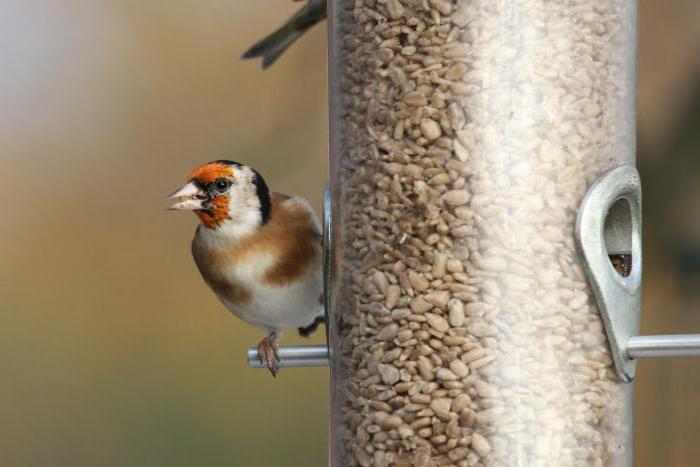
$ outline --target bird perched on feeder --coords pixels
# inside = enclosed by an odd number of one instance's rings
[[[263,58],[262,65],[263,69],[268,67],[295,41],[309,28],[325,19],[327,15],[327,4],[326,0],[307,0],[307,4],[303,7],[277,30],[254,45],[243,54],[244,59],[259,57]]]
[[[200,165],[190,172],[185,185],[168,197],[177,201],[168,209],[194,211],[200,220],[192,244],[192,256],[203,278],[219,299],[232,313],[244,321],[269,333],[257,346],[261,361],[275,377],[278,371],[277,342],[279,332],[296,327],[304,337],[311,333],[323,319],[322,243],[318,219],[306,201],[301,198],[270,192],[262,176],[252,168],[229,160],[219,160]]]

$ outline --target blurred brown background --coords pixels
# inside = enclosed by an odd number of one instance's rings
[[[229,158],[255,166],[276,190],[304,195],[318,210],[326,171],[326,110],[325,28],[317,26],[271,69],[262,73],[258,63],[238,60],[246,47],[273,29],[299,6],[286,0],[93,1],[5,0],[0,7],[0,198],[3,209],[0,236],[0,467],[58,466],[322,466],[327,462],[327,370],[315,369],[284,370],[277,380],[244,365],[244,350],[261,336],[234,318],[216,300],[198,276],[188,250],[196,218],[164,211],[166,194],[179,186],[190,167],[210,159]],[[645,182],[645,296],[644,333],[700,332],[700,2],[695,0],[641,1],[639,80],[639,166]],[[635,420],[636,466],[700,466],[700,392],[700,359],[643,361],[638,371]],[[290,332],[284,343],[302,342]]]

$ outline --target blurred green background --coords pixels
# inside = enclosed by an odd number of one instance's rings
[[[278,25],[300,5],[284,0],[94,1],[4,0],[0,6],[0,202],[3,208],[0,230],[0,467],[56,466],[319,466],[327,464],[328,371],[321,369],[286,370],[274,381],[265,372],[246,368],[243,354],[262,334],[238,321],[218,303],[199,277],[188,252],[196,222],[194,216],[165,212],[164,196],[180,185],[190,168],[209,159],[229,158],[255,166],[275,190],[306,196],[318,211],[327,168],[326,40],[324,26],[313,29],[268,71],[260,71],[259,62],[241,62],[238,57],[248,46]],[[639,80],[639,165],[645,185],[645,307],[643,333],[700,332],[700,7],[698,0],[641,1]],[[700,392],[700,359],[643,361],[638,371],[635,426],[637,466],[700,466]],[[322,342],[322,334],[305,341],[289,332],[283,343]]]

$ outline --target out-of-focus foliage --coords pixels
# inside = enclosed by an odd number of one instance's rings
[[[276,380],[244,365],[244,350],[262,335],[238,321],[219,304],[198,276],[188,252],[196,218],[164,211],[164,196],[178,186],[190,167],[207,160],[229,158],[255,166],[275,190],[304,195],[318,210],[326,171],[327,107],[324,27],[316,27],[292,47],[270,70],[262,73],[257,62],[241,62],[238,57],[249,45],[275,28],[299,6],[287,0],[223,1],[6,0],[0,9],[0,197],[4,209],[0,229],[0,463],[3,467],[88,466],[318,466],[326,464],[328,397],[326,369],[285,370]],[[700,250],[699,155],[700,5],[695,0],[641,1],[639,124],[639,163],[645,183],[645,333],[700,331],[694,255]],[[638,374],[636,418],[636,466],[684,466],[700,456],[695,434],[700,428],[699,361],[642,361]],[[283,343],[302,341],[289,333]]]

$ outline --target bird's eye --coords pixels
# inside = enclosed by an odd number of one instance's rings
[[[231,182],[229,180],[225,179],[221,178],[223,179],[218,179],[215,183],[215,187],[217,191],[221,192],[225,192],[231,186]]]

